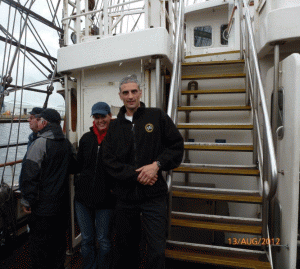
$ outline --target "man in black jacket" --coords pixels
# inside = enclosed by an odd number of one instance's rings
[[[131,268],[138,268],[139,264],[138,259],[141,225],[140,217],[141,215],[147,243],[146,260],[143,261],[145,268],[158,269],[165,268],[165,262],[164,255],[166,239],[167,215],[167,185],[161,171],[167,171],[178,167],[183,157],[183,139],[171,119],[162,110],[155,108],[146,108],[140,100],[142,93],[135,75],[121,79],[119,95],[124,104],[119,113],[117,119],[111,124],[103,145],[103,161],[109,174],[116,179],[116,185],[114,192],[117,198],[113,255],[113,268],[123,268],[126,264]]]
[[[48,108],[44,110],[38,116],[38,137],[29,148],[23,166],[23,176],[21,186],[22,195],[23,197],[22,201],[25,213],[31,213],[29,225],[30,227],[30,241],[29,248],[32,265],[30,268],[37,269],[48,268],[59,269],[64,268],[64,260],[66,248],[66,241],[65,234],[67,226],[69,208],[68,181],[69,174],[74,172],[76,168],[75,153],[71,144],[64,136],[60,125],[61,119],[59,114],[56,110]]]

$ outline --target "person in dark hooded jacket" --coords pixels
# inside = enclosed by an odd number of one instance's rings
[[[81,251],[83,258],[83,269],[90,269],[95,268],[108,269],[110,265],[111,251],[110,228],[114,205],[115,207],[114,199],[111,193],[113,186],[113,179],[108,175],[104,169],[102,161],[102,142],[106,134],[112,117],[110,108],[105,102],[99,102],[93,105],[91,115],[94,118],[93,127],[91,127],[89,132],[85,133],[80,140],[78,152],[77,156],[79,172],[80,172],[79,178],[75,182],[75,206],[76,214],[82,237],[81,247]],[[98,241],[99,249],[97,251],[96,243]]]
[[[29,250],[32,264],[30,268],[35,269],[51,268],[52,269],[60,269],[64,268],[65,255],[66,249],[66,231],[68,222],[69,210],[69,174],[76,172],[76,165],[75,152],[70,142],[64,136],[60,125],[61,119],[60,115],[56,110],[48,108],[44,110],[38,116],[38,136],[28,149],[22,170],[23,174],[21,186],[23,210],[27,213],[31,213],[29,218],[30,236]]]

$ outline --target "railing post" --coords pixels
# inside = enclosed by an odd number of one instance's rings
[[[85,37],[89,36],[89,15],[85,15]],[[85,0],[85,13],[89,11],[88,4],[89,0]]]
[[[144,6],[145,12],[145,29],[149,28],[149,0],[145,0],[145,8]]]
[[[244,55],[245,59],[245,63],[246,65],[248,61],[249,62],[250,57],[249,52],[249,32],[247,28],[245,26],[245,53]],[[250,101],[250,97],[249,82],[249,74],[250,73],[246,72],[246,87],[245,104],[248,105],[249,105]]]
[[[256,164],[258,163],[258,131],[259,131],[257,127],[258,121],[257,123],[258,111],[258,92],[257,88],[258,86],[257,79],[255,71],[252,77],[253,77],[253,91],[252,95],[253,99],[253,139],[253,163]],[[251,73],[251,68],[250,71]]]
[[[263,195],[262,216],[262,238],[267,238],[268,217],[268,212],[269,212],[268,208],[268,204],[267,193],[269,193],[269,188],[267,188],[268,184],[269,174],[269,155],[267,154],[268,150],[267,135],[267,131],[264,123],[263,132],[263,161]]]
[[[154,56],[153,58],[155,59],[156,63],[156,107],[162,109],[162,95],[163,93],[161,89],[161,56]]]
[[[68,46],[68,42],[69,30],[69,26],[68,21],[64,21],[63,23],[64,27],[64,45],[67,46]],[[68,0],[64,0],[63,5],[63,18],[64,18],[68,17]]]
[[[104,0],[103,3],[103,11],[104,17],[103,21],[104,31],[104,36],[107,36],[108,34],[108,0]]]
[[[243,5],[242,0],[240,0],[239,3],[239,8],[240,24],[240,59],[243,59],[243,38],[242,29],[243,13]]]
[[[76,44],[81,43],[81,18],[79,15],[77,18],[76,16],[75,22],[76,38]],[[76,0],[76,13],[77,15],[81,14],[81,0]]]

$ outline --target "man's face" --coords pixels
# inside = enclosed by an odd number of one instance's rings
[[[93,117],[95,122],[96,128],[97,126],[98,131],[102,131],[106,129],[108,129],[111,119],[111,114],[107,114],[106,116],[98,114],[97,114],[93,115]]]
[[[137,83],[129,82],[130,83],[123,84],[119,93],[120,98],[123,102],[127,110],[132,111],[132,112],[137,110],[137,109],[140,105],[140,99],[142,95],[142,91],[139,88]]]
[[[39,118],[36,118],[35,115],[30,115],[29,119],[28,117],[29,126],[32,131],[36,133],[38,132],[38,124]]]
[[[41,118],[39,118],[38,121],[37,127],[38,131],[41,131],[48,123],[45,119]]]

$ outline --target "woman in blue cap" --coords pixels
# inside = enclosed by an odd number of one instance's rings
[[[112,117],[110,107],[104,102],[99,102],[93,105],[91,113],[94,120],[89,132],[85,133],[80,140],[78,153],[77,157],[79,166],[79,177],[75,182],[75,206],[76,214],[82,237],[81,247],[81,251],[83,258],[83,269],[89,269],[101,268],[105,269],[110,267],[111,252],[110,225],[115,204],[111,191],[113,184],[113,179],[106,173],[102,163],[102,151],[101,144],[106,134]],[[99,248],[95,247],[98,241]]]

